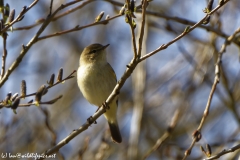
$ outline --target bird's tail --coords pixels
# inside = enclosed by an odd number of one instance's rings
[[[118,124],[117,122],[110,122],[108,121],[109,126],[112,138],[113,141],[119,143],[123,142],[122,141],[122,139],[121,134],[119,129]]]

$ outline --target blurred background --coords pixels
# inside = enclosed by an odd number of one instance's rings
[[[56,159],[82,160],[101,159],[115,160],[130,159],[147,159],[151,160],[166,159],[182,159],[185,151],[190,145],[192,141],[192,134],[199,126],[215,76],[215,65],[219,51],[226,38],[234,33],[236,29],[240,27],[240,0],[231,0],[212,16],[209,24],[199,27],[166,49],[152,56],[138,66],[132,75],[126,82],[121,90],[119,97],[118,120],[123,139],[122,144],[116,144],[111,141],[109,130],[105,118],[102,116],[89,128],[60,149]],[[21,80],[25,80],[27,84],[27,94],[36,92],[40,86],[47,83],[53,73],[57,74],[59,69],[63,67],[63,77],[66,77],[78,68],[80,54],[85,47],[92,43],[111,44],[107,49],[109,62],[113,67],[119,80],[133,56],[131,33],[129,24],[125,23],[125,16],[110,20],[108,24],[89,27],[82,30],[44,39],[35,43],[27,53],[18,67],[0,89],[0,100],[4,100],[8,92],[20,93]],[[42,153],[52,147],[86,122],[87,118],[94,114],[97,108],[86,101],[79,90],[75,77],[48,90],[47,94],[43,96],[42,101],[47,101],[63,95],[61,99],[52,105],[45,105],[25,107],[19,107],[16,115],[10,108],[1,108],[0,113],[0,153],[22,154],[29,153]],[[221,78],[213,97],[209,114],[201,132],[203,137],[194,147],[188,159],[201,159],[206,158],[199,146],[205,147],[207,143],[211,146],[213,155],[218,153],[225,148],[230,148],[240,143],[240,134],[239,130],[240,120],[240,80],[239,45],[232,43],[227,48],[222,58],[222,65]],[[143,43],[143,54],[148,53],[167,43],[183,32],[188,25],[199,21],[206,15],[203,11],[206,7],[208,1],[190,0],[154,0],[148,5],[147,10],[145,33]],[[116,16],[123,5],[124,0],[84,0],[61,10],[58,14],[64,13],[81,5],[85,2],[89,2],[75,11],[51,22],[39,37],[74,28],[76,25],[83,26],[93,23],[96,17],[101,11],[105,11],[104,19],[106,15]],[[40,28],[41,24],[35,26],[28,29],[20,29],[36,23],[41,19],[45,19],[49,13],[50,0],[40,0],[31,10],[27,12],[23,20],[13,25],[13,32],[8,31],[7,44],[8,54],[6,64],[7,68],[13,63],[20,52],[23,44],[27,44]],[[173,118],[175,118],[176,125],[168,137],[156,150],[146,157],[147,152],[152,148],[159,138],[167,132]],[[11,0],[4,0],[9,4],[11,9],[15,8],[17,16],[21,11],[23,6],[28,6],[34,1],[30,0],[21,1]],[[135,13],[137,26],[135,32],[138,38],[142,19],[140,13]],[[53,0],[53,12],[62,4],[72,2],[69,0]],[[222,159],[239,159],[239,150],[219,158]],[[35,97],[28,97],[20,102],[26,103]],[[213,8],[217,6],[218,1],[214,1]],[[136,0],[136,6],[142,1]],[[183,18],[188,21],[178,21]],[[3,50],[2,41],[0,46]]]

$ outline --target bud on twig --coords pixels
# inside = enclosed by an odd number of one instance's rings
[[[99,22],[102,18],[104,14],[104,11],[103,11],[95,18],[95,22]]]
[[[207,152],[206,150],[207,157],[210,157],[212,153],[211,148],[209,144],[206,144],[206,146]]]
[[[26,81],[24,80],[22,80],[21,87],[21,97],[24,98],[25,98],[26,94]]]
[[[128,23],[129,23],[131,18],[130,17],[127,13],[125,17],[125,22]]]
[[[60,68],[58,75],[58,76],[57,80],[60,81],[62,81],[63,72],[63,68]]]
[[[124,4],[124,5],[119,12],[120,15],[124,15],[125,11],[126,4]]]
[[[2,18],[0,21],[0,29],[1,31],[4,27],[4,22]]]
[[[13,103],[11,107],[13,109],[17,109],[18,106],[20,102],[20,98],[17,98]]]
[[[15,93],[11,98],[11,101],[15,101],[16,97],[17,99],[18,93]]]
[[[209,23],[210,19],[210,18],[209,14],[202,23],[205,25]]]
[[[134,19],[132,19],[132,25],[134,30],[136,27],[136,21],[135,23]]]
[[[110,18],[110,16],[108,14],[105,19],[106,20]]]
[[[13,111],[16,115],[17,114],[16,110],[19,105],[20,102],[20,98],[17,98],[13,103],[11,106],[11,109],[13,109]]]
[[[10,23],[14,20],[15,16],[15,9],[13,9],[10,14],[8,20],[9,24]]]
[[[46,94],[48,91],[48,90],[49,89],[45,88],[42,94],[42,96]]]
[[[205,151],[203,147],[201,145],[200,147],[201,151],[205,154]]]
[[[202,136],[200,131],[199,130],[195,130],[192,135],[193,137],[192,138],[196,140],[197,143],[201,138]]]
[[[212,9],[213,4],[214,0],[209,0],[207,8],[210,12]]]
[[[48,86],[52,86],[54,84],[55,74],[52,74],[50,78],[49,82],[46,82],[50,85]]]
[[[58,97],[46,102],[40,102],[43,104],[52,104],[56,102],[57,101],[62,98],[62,95],[58,96]]]
[[[184,154],[186,155],[190,155],[191,154],[191,150],[189,149],[187,149]]]
[[[11,99],[12,94],[13,93],[9,92],[6,97],[5,100],[5,104],[9,104],[10,103],[11,105],[10,97]]]
[[[192,26],[188,26],[184,29],[184,33],[189,32],[189,31],[191,27]]]
[[[4,14],[4,22],[6,22],[6,20],[9,16],[10,8],[9,4],[7,3],[5,7]]]
[[[36,101],[35,105],[38,106],[39,106],[39,102],[40,102],[45,89],[46,89],[46,86],[44,85],[42,85],[38,90],[36,93],[35,98],[35,103]]]

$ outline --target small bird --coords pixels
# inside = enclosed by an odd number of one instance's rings
[[[101,106],[106,100],[113,90],[117,82],[116,76],[114,71],[111,66],[107,61],[106,53],[107,53],[105,49],[110,45],[108,44],[104,46],[100,44],[91,44],[84,49],[80,57],[80,65],[77,72],[77,79],[78,85],[84,97],[92,104],[97,106]],[[104,115],[108,122],[113,142],[121,143],[122,139],[117,120],[117,111],[118,101],[116,97],[109,105],[110,109],[105,112]]]

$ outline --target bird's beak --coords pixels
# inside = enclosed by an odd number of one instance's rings
[[[100,49],[102,50],[106,49],[110,44],[108,44],[104,46]]]

